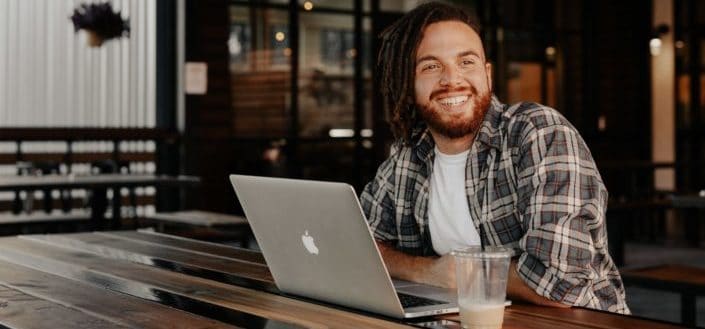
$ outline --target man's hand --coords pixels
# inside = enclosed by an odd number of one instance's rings
[[[426,284],[442,287],[455,289],[457,284],[455,266],[455,261],[454,256],[446,255],[438,258],[429,258],[432,260],[429,265],[422,273],[417,281]]]
[[[395,278],[442,287],[451,288],[456,288],[457,283],[456,279],[455,260],[453,256],[447,255],[440,257],[424,257],[408,255],[382,242],[377,242],[378,246],[390,275]],[[520,278],[516,272],[516,262],[514,259],[510,265],[508,276],[507,289],[507,296],[511,299],[517,301],[524,301],[535,304],[545,306],[564,308],[571,306],[550,300],[537,294]]]

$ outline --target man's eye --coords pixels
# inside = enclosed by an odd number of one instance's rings
[[[461,64],[464,66],[469,66],[474,64],[474,61],[472,60],[462,60]]]
[[[439,65],[437,64],[427,64],[429,65],[425,65],[422,67],[422,71],[427,71],[434,70],[439,68]]]

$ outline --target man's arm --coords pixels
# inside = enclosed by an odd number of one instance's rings
[[[377,244],[388,271],[392,277],[409,281],[422,283],[435,286],[455,288],[456,284],[455,277],[455,266],[453,257],[448,255],[441,257],[426,257],[409,255],[383,242],[377,241]]]
[[[523,251],[517,260],[516,275],[535,293],[548,299],[570,305],[586,305],[593,296],[590,291],[595,280],[600,279],[597,269],[609,264],[609,257],[606,253],[606,236],[604,217],[607,193],[588,149],[578,132],[556,113],[536,110],[532,114],[543,119],[533,119],[530,124],[522,126],[521,141],[516,161],[518,193],[516,209],[522,218],[522,223],[525,230],[523,237],[519,240],[519,248]]]
[[[393,277],[409,281],[418,282],[435,286],[451,288],[456,288],[456,283],[455,261],[453,256],[447,255],[440,257],[431,257],[413,256],[397,250],[385,243],[377,241],[377,244],[390,274]],[[507,291],[508,297],[513,300],[520,300],[539,305],[555,307],[570,307],[570,306],[553,301],[538,295],[519,278],[515,270],[516,266],[516,262],[514,259],[511,263],[508,276]]]
[[[539,295],[524,282],[518,275],[515,269],[517,265],[516,260],[512,260],[509,269],[507,287],[507,295],[510,300],[520,300],[539,305],[562,308],[568,308],[571,306],[550,300],[544,297]]]

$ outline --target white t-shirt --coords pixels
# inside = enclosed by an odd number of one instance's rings
[[[457,248],[480,245],[480,238],[470,215],[465,188],[466,163],[469,150],[460,154],[450,155],[441,153],[436,146],[434,166],[430,180],[430,191],[428,209],[430,235],[435,252],[440,255],[444,255]]]

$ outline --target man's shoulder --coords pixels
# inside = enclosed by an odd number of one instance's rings
[[[557,125],[572,126],[568,120],[557,110],[548,106],[542,104],[531,102],[519,102],[507,107],[503,115],[509,126],[516,125],[524,126],[528,125],[528,128],[539,130],[548,127]]]
[[[390,157],[400,161],[423,162],[423,158],[427,157],[433,150],[435,145],[430,133],[427,129],[419,133],[410,141],[406,141],[398,139],[393,142],[390,148]]]
[[[520,102],[507,107],[502,115],[505,126],[504,132],[509,139],[509,145],[519,146],[525,141],[530,139],[541,131],[548,133],[552,130],[567,130],[579,134],[576,128],[558,111],[550,107],[538,103],[528,102]]]
[[[386,168],[386,170],[391,170],[399,164],[405,162],[409,162],[414,151],[414,146],[408,143],[404,142],[400,140],[396,140],[390,145],[389,155],[385,161],[381,164],[380,168]]]
[[[384,177],[392,184],[399,179],[400,176],[406,179],[419,179],[423,174],[424,159],[419,156],[419,153],[423,153],[426,151],[420,151],[419,147],[428,148],[428,145],[411,144],[399,141],[394,141],[390,148],[389,155],[378,167],[377,174],[380,177]]]

